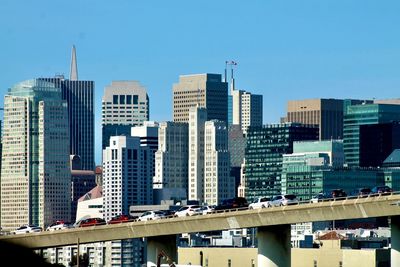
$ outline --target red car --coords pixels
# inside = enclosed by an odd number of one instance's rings
[[[109,221],[108,220],[108,224],[113,224],[126,222],[133,221],[134,219],[133,217],[129,215],[121,214],[122,215],[118,215],[114,217]]]
[[[86,227],[90,226],[106,224],[105,220],[101,218],[88,218],[90,219],[86,219],[82,220],[79,224],[79,227]]]

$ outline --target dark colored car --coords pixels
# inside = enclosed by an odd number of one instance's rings
[[[215,207],[215,210],[235,209],[240,208],[247,208],[249,205],[247,200],[243,197],[234,197],[236,198],[227,199],[222,201],[220,204]]]
[[[371,194],[389,194],[393,192],[393,190],[388,186],[375,186],[375,187],[371,189]]]
[[[88,218],[90,219],[86,219],[82,220],[79,224],[79,227],[86,227],[90,226],[106,224],[105,220],[101,218]]]
[[[135,218],[129,215],[121,214],[119,215],[118,215],[114,217],[109,221],[108,220],[108,224],[113,224],[126,222],[133,221]]]
[[[331,198],[343,198],[347,197],[347,193],[342,189],[333,189],[330,194]]]
[[[362,188],[359,188],[355,190],[351,193],[351,196],[362,197],[366,197],[370,195],[371,193],[371,189],[366,187]]]

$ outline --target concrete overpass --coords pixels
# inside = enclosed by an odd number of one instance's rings
[[[148,257],[153,264],[157,256],[157,251],[164,250],[176,260],[176,234],[258,227],[258,249],[259,253],[258,262],[259,266],[290,266],[290,224],[296,223],[378,217],[388,216],[392,217],[392,266],[400,266],[400,215],[400,193],[382,196],[359,198],[349,198],[339,201],[330,201],[315,203],[303,203],[298,205],[250,210],[225,211],[218,213],[179,218],[167,218],[159,220],[143,222],[134,222],[78,228],[49,232],[35,233],[20,235],[9,235],[0,237],[0,241],[5,241],[35,249],[73,245],[87,243],[145,237],[148,237]]]

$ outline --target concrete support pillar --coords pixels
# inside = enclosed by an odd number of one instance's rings
[[[157,266],[157,260],[162,250],[173,262],[177,263],[177,248],[176,235],[169,235],[167,236],[159,236],[151,237],[147,238],[147,267],[153,267]],[[161,259],[161,263],[169,263],[165,259]]]
[[[400,266],[400,216],[392,216],[391,219],[391,266]]]
[[[258,267],[291,267],[291,225],[276,225],[278,226],[259,227],[257,231],[258,251]]]

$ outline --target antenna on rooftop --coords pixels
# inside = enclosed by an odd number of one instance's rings
[[[230,61],[225,61],[225,82],[227,82],[227,66],[230,65],[231,71],[231,95],[235,89],[234,71],[233,66],[234,66],[238,65],[236,64],[238,63],[232,60],[228,60]]]

